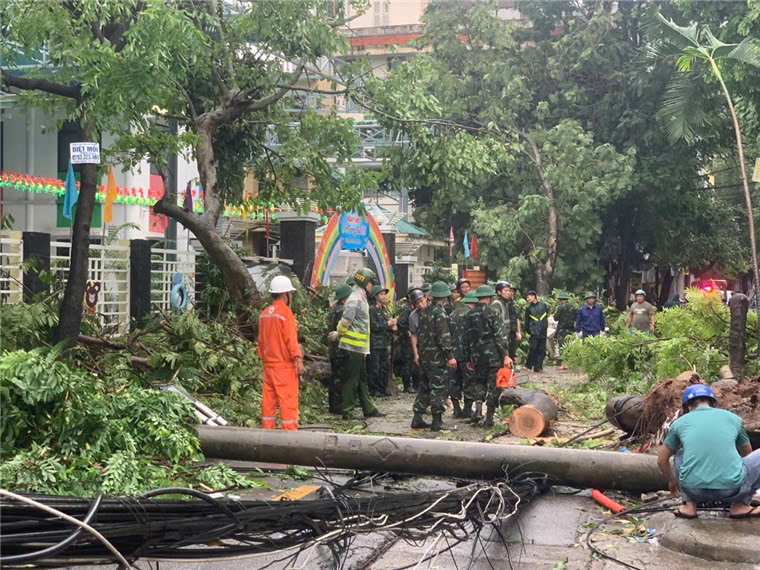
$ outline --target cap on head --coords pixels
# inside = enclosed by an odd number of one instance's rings
[[[463,297],[461,301],[465,304],[476,304],[478,303],[478,299],[474,291],[471,290]]]
[[[699,397],[705,397],[710,398],[716,402],[717,402],[717,398],[715,394],[709,386],[702,384],[696,384],[690,386],[684,391],[682,399],[682,404],[686,405],[692,400]]]
[[[414,304],[421,299],[425,297],[425,294],[420,288],[416,288],[409,291],[408,296],[410,303]]]
[[[640,289],[635,292],[635,295],[641,295],[646,296],[646,292],[644,290]]]
[[[496,292],[495,292],[494,288],[488,285],[482,285],[478,287],[475,293],[475,297],[479,298],[491,297],[495,296]]]
[[[295,290],[290,279],[283,275],[277,275],[271,280],[269,290],[269,294],[279,294],[291,292]]]
[[[374,271],[368,268],[359,268],[354,275],[354,280],[356,284],[362,287],[365,287],[369,284],[377,282],[377,277]]]
[[[526,293],[526,297],[531,296],[537,297],[537,294],[535,290],[530,290]]]
[[[348,297],[351,293],[351,286],[347,284],[342,284],[337,287],[335,291],[335,301],[339,301]]]
[[[447,298],[451,295],[448,287],[446,283],[442,281],[435,281],[430,290],[430,295],[434,298]]]
[[[558,295],[558,299],[561,300],[567,300],[569,299],[569,295],[567,293],[563,292]]]
[[[597,298],[595,293],[588,291],[590,292],[587,292],[584,298],[585,299],[593,298],[595,299]]]
[[[511,289],[513,288],[511,284],[507,281],[498,281],[495,286],[495,290],[497,293],[502,291],[504,289]]]

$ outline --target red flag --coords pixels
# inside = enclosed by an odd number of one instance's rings
[[[472,235],[472,239],[470,247],[471,256],[473,260],[477,260],[477,240],[476,235],[474,232]]]
[[[454,256],[453,255],[454,242],[454,238],[453,227],[450,227],[449,245],[450,251],[450,257]]]

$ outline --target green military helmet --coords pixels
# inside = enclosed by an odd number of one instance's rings
[[[562,292],[558,295],[558,299],[561,300],[569,300],[569,296],[567,293],[563,292]]]
[[[449,285],[449,289],[450,293],[452,293],[456,291],[457,289],[456,285],[452,284],[453,285]]]
[[[448,286],[445,282],[441,281],[437,281],[433,283],[431,288],[430,293],[433,298],[447,298],[450,296],[450,292]]]
[[[431,289],[431,285],[428,283],[423,283],[422,287],[421,288],[422,292],[427,294]]]
[[[370,294],[369,295],[370,299],[375,297],[382,292],[388,293],[390,289],[384,288],[381,284],[380,286],[379,284],[374,286]]]
[[[596,294],[590,291],[588,292],[587,292],[584,298],[584,300],[587,299],[592,298],[596,299],[597,298]]]
[[[465,304],[476,304],[478,303],[478,299],[476,296],[474,291],[469,291],[461,301]]]
[[[352,286],[356,284],[355,280],[353,275],[347,277],[345,284],[349,286]]]
[[[362,287],[366,287],[368,284],[373,283],[377,281],[377,277],[374,271],[368,268],[359,268],[354,275],[354,281]]]
[[[352,290],[350,285],[344,284],[337,287],[335,291],[335,295],[334,297],[335,301],[339,301],[346,298],[350,295]]]
[[[475,295],[478,299],[486,297],[492,297],[496,295],[494,288],[489,285],[482,285],[477,288]]]

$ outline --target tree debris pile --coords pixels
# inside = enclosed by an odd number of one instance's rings
[[[684,372],[676,378],[661,380],[650,392],[644,402],[641,416],[639,433],[648,438],[655,444],[661,443],[669,425],[682,413],[682,393],[689,385],[707,383],[695,372]],[[716,383],[713,388],[718,398],[718,406],[738,415],[744,420],[747,431],[760,431],[760,377],[755,377],[736,384],[732,382]]]
[[[414,540],[437,536],[458,543],[476,535],[487,525],[498,525],[513,515],[539,493],[548,488],[547,479],[542,475],[527,474],[508,481],[480,482],[445,491],[371,495],[350,493],[351,486],[334,487],[326,494],[330,497],[309,501],[276,501],[216,499],[202,493],[176,488],[158,490],[148,494],[152,497],[170,494],[191,495],[188,501],[157,500],[145,497],[98,498],[92,525],[130,562],[144,556],[156,560],[194,560],[290,551],[296,554],[318,544],[328,545],[339,568],[354,536],[367,533],[388,532],[400,538]],[[84,533],[60,552],[40,553],[43,548],[56,545],[72,534],[71,523],[48,515],[34,506],[3,498],[0,503],[3,515],[0,525],[0,565],[23,562],[39,568],[73,558],[91,563],[115,563],[114,554],[91,535]],[[35,500],[74,517],[85,518],[94,504],[84,499],[55,496],[34,496]]]

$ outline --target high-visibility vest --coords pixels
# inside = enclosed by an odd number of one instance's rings
[[[365,354],[370,354],[370,326],[369,307],[366,296],[366,291],[354,285],[352,293],[345,303],[343,314],[343,319],[350,320],[350,325],[346,328],[339,327],[339,348],[349,351]]]

